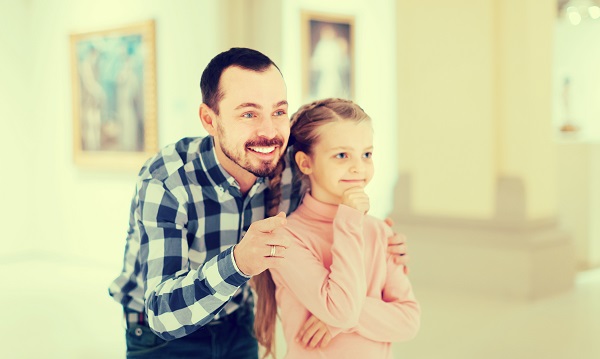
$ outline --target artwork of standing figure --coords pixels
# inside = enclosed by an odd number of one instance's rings
[[[306,101],[330,97],[351,99],[353,95],[353,18],[347,17],[340,17],[318,14],[304,13],[304,30],[304,66],[305,70],[304,81],[304,96]]]
[[[156,150],[156,108],[154,50],[154,21],[149,21],[138,25],[90,33],[71,35],[71,46],[73,66],[74,151],[75,162],[80,165],[89,165],[105,167],[139,166],[140,162]]]

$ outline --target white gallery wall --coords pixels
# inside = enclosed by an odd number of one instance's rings
[[[3,176],[2,187],[6,189],[5,198],[11,206],[3,206],[2,221],[10,224],[0,250],[2,257],[32,251],[34,255],[55,255],[62,258],[75,257],[114,268],[116,276],[121,264],[129,205],[138,168],[122,171],[79,169],[73,163],[71,72],[69,34],[122,26],[149,19],[156,19],[159,146],[163,146],[182,137],[204,134],[196,114],[201,100],[199,81],[202,70],[213,55],[221,51],[218,19],[214,15],[218,10],[218,1],[106,1],[102,2],[61,0],[47,1],[10,0],[2,5],[1,18],[3,29],[0,33],[3,51],[14,56],[2,56],[2,98],[5,105],[1,106],[2,135],[2,159],[13,176]]]
[[[553,122],[558,150],[559,206],[561,225],[573,235],[578,267],[584,269],[600,266],[600,190],[600,102],[597,97],[600,92],[600,48],[596,45],[600,36],[600,20],[586,19],[577,25],[573,25],[566,19],[558,19],[554,27],[553,82]],[[560,133],[559,128],[567,122],[578,127],[578,131],[574,133]],[[565,87],[567,77],[569,86]]]
[[[0,106],[0,161],[2,168],[0,178],[0,187],[3,191],[0,217],[3,233],[0,248],[0,259],[7,254],[27,251],[34,247],[36,232],[32,227],[36,220],[32,210],[37,206],[33,192],[33,174],[42,157],[38,155],[36,137],[31,132],[37,128],[40,121],[31,116],[33,104],[27,100],[27,95],[31,89],[29,71],[32,61],[29,52],[31,33],[27,14],[28,8],[24,1],[8,0],[2,7],[0,14],[0,23],[2,27],[0,34],[1,63],[0,70],[0,98],[3,102]]]
[[[577,25],[572,25],[567,19],[558,19],[555,25],[554,36],[553,96],[553,122],[557,130],[568,119],[573,124],[580,128],[580,133],[567,139],[574,137],[579,141],[600,142],[600,101],[598,101],[598,93],[600,93],[600,68],[598,64],[600,60],[600,47],[596,46],[600,34],[600,20],[586,20]],[[568,90],[565,94],[564,83],[567,77],[569,81]]]

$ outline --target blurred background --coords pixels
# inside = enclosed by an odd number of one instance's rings
[[[121,269],[130,201],[141,160],[121,165],[83,166],[74,164],[74,89],[71,35],[103,30],[154,19],[155,34],[157,146],[161,147],[187,136],[204,135],[197,114],[201,98],[198,79],[211,57],[233,46],[253,47],[265,53],[278,64],[287,82],[290,109],[295,110],[307,99],[306,44],[306,13],[319,15],[318,19],[349,18],[353,31],[347,52],[352,65],[352,96],[374,120],[376,176],[369,188],[375,217],[392,217],[397,231],[408,235],[411,280],[423,309],[421,333],[411,342],[394,344],[395,358],[599,358],[600,346],[596,341],[600,328],[600,46],[600,9],[594,0],[178,0],[174,1],[146,0],[1,0],[0,133],[3,199],[0,256],[2,358],[124,358],[125,344],[121,307],[108,296],[107,287]],[[282,357],[286,346],[279,336],[277,353]]]

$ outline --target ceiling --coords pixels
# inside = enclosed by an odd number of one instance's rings
[[[587,2],[600,6],[600,0],[557,0],[557,5],[558,11],[561,11],[566,4],[570,2],[573,3]]]

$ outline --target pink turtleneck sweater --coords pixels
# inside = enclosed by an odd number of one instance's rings
[[[320,202],[307,194],[296,211],[288,217],[286,226],[277,230],[277,235],[286,236],[292,239],[292,244],[286,252],[286,258],[278,268],[270,270],[277,288],[276,297],[287,345],[286,359],[335,358],[392,358],[391,343],[412,339],[417,333],[420,322],[420,308],[413,293],[411,285],[401,266],[393,264],[387,253],[387,242],[393,231],[384,222],[345,205],[331,205]],[[327,348],[308,350],[295,341],[296,335],[311,313],[328,325],[333,337]]]

